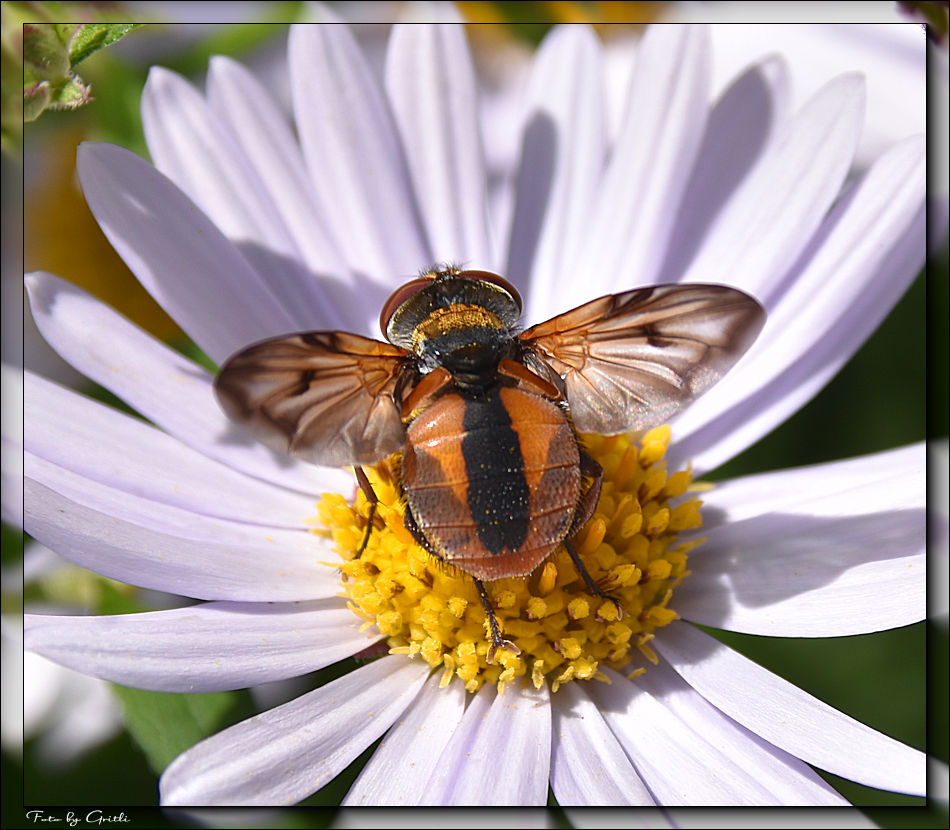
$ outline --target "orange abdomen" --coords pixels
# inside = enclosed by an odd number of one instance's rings
[[[437,399],[409,424],[402,466],[402,481],[412,518],[433,553],[474,576],[485,581],[529,574],[555,550],[570,528],[581,494],[578,442],[563,412],[556,404],[533,393],[513,387],[497,387],[469,397],[454,392]]]

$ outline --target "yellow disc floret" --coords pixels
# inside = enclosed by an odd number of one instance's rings
[[[374,527],[361,558],[354,558],[364,538],[369,506],[361,490],[354,506],[338,494],[326,494],[318,504],[319,520],[333,540],[342,559],[342,594],[355,614],[386,637],[391,653],[404,653],[443,670],[443,686],[457,676],[472,693],[488,681],[500,689],[517,677],[528,676],[538,689],[547,682],[553,692],[568,680],[596,678],[600,663],[620,670],[635,662],[632,672],[641,673],[643,661],[657,659],[649,644],[655,631],[678,617],[669,605],[674,589],[687,574],[687,553],[703,540],[677,541],[677,533],[701,526],[700,500],[688,494],[693,480],[688,470],[668,474],[663,460],[670,435],[669,426],[648,431],[637,444],[625,436],[582,436],[585,451],[600,463],[604,472],[601,496],[594,515],[573,542],[595,584],[621,604],[622,616],[613,602],[590,594],[563,546],[529,577],[501,579],[487,586],[503,636],[521,651],[498,649],[492,664],[487,659],[490,643],[486,616],[472,578],[432,557],[417,544],[404,525],[404,506],[389,462],[366,471],[379,502]]]

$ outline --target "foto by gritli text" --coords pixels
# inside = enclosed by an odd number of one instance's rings
[[[101,810],[90,810],[83,814],[69,811],[64,814],[57,814],[41,810],[31,810],[26,812],[26,818],[34,824],[40,824],[61,825],[71,827],[76,827],[81,824],[99,826],[127,824],[132,821],[124,811],[109,816]]]

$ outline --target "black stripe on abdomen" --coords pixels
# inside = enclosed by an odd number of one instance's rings
[[[468,505],[477,526],[478,538],[487,550],[494,554],[517,550],[524,542],[528,532],[530,515],[530,492],[524,474],[524,463],[517,433],[513,429],[511,419],[496,389],[465,400],[462,447],[468,481]]]

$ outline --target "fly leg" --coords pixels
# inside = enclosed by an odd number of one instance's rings
[[[521,653],[519,648],[501,636],[501,632],[495,612],[483,582],[476,577],[472,577],[480,600],[485,611],[489,626],[491,641],[486,657],[487,663],[493,664],[495,655],[498,649],[502,648],[516,655]],[[407,508],[404,515],[405,525],[420,546],[436,559],[441,562],[445,562],[444,558],[435,551],[418,526],[411,510]]]
[[[618,619],[622,618],[623,610],[619,601],[601,588],[587,570],[571,540],[593,515],[600,496],[603,474],[602,468],[598,462],[581,450],[580,455],[580,464],[582,476],[585,482],[589,482],[584,490],[568,536],[564,539],[563,544],[590,593],[599,598],[613,603],[616,609]]]
[[[570,556],[578,572],[584,581],[590,593],[604,600],[610,601],[614,606],[616,610],[618,619],[623,618],[623,610],[619,601],[599,587],[587,570],[574,546],[569,540],[565,539],[563,543],[565,548]]]
[[[354,558],[359,559],[365,550],[368,544],[374,524],[378,503],[378,499],[367,476],[360,465],[354,468],[358,484],[365,496],[370,506],[365,533],[359,548],[356,553]]]
[[[520,649],[510,641],[502,638],[492,604],[482,581],[477,578],[473,577],[477,592],[486,614],[491,634],[491,643],[486,656],[487,664],[493,664],[496,652],[500,647],[516,655],[521,653]]]

